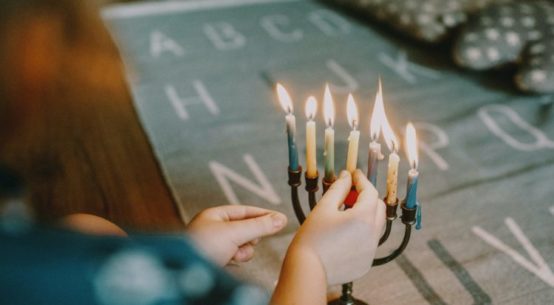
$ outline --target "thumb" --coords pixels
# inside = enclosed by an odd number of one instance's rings
[[[287,223],[287,218],[283,213],[273,212],[268,214],[258,217],[234,221],[229,222],[229,231],[235,244],[239,246],[261,237],[274,234],[284,228]]]

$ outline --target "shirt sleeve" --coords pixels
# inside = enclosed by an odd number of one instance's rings
[[[268,293],[258,287],[240,282],[216,266],[199,254],[185,238],[177,236],[145,235],[135,235],[128,238],[90,236],[65,231],[40,228],[28,228],[17,231],[9,230],[2,230],[0,223],[0,304],[27,305],[75,304],[88,305],[145,305],[196,304],[255,305],[268,303]]]

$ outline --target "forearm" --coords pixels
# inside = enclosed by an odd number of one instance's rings
[[[271,305],[321,305],[326,304],[326,292],[327,288],[325,271],[318,257],[312,252],[301,249],[295,249],[291,248],[288,252],[282,267],[280,278],[271,301]]]

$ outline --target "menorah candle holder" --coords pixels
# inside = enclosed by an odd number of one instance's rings
[[[372,261],[372,266],[380,266],[392,261],[400,255],[404,251],[408,244],[410,239],[412,227],[416,222],[417,208],[407,208],[405,202],[401,202],[400,206],[402,214],[400,218],[405,227],[403,239],[398,247],[387,256],[376,258]],[[291,200],[295,214],[300,224],[305,221],[306,215],[303,210],[301,202],[299,198],[298,189],[302,185],[301,178],[303,171],[300,165],[297,170],[288,169],[288,183],[291,189]],[[342,292],[340,298],[332,301],[328,304],[339,305],[366,305],[365,302],[358,300],[353,297],[353,282],[342,284]],[[390,235],[392,228],[392,224],[397,218],[397,209],[399,205],[398,201],[394,204],[386,204],[386,223],[385,230],[379,241],[378,245],[380,246],[386,242]],[[317,193],[319,190],[318,184],[319,178],[317,174],[316,177],[310,178],[305,176],[306,185],[305,189],[308,193],[309,207],[311,211],[317,204]],[[323,194],[327,191],[334,181],[330,181],[322,179]]]

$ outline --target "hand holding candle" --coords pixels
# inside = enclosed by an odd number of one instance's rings
[[[323,110],[325,125],[326,126],[325,133],[324,152],[325,170],[325,174],[324,178],[326,182],[331,182],[335,180],[334,139],[335,132],[334,129],[335,112],[333,100],[329,88],[326,84],[323,101],[324,105],[324,112]]]
[[[293,105],[290,96],[286,90],[282,85],[278,83],[276,87],[277,92],[279,101],[283,109],[287,113],[286,118],[286,124],[288,144],[289,160],[289,166],[290,170],[294,171],[298,171],[298,154],[295,137],[296,135],[296,120],[293,114]]]
[[[316,127],[314,119],[317,109],[317,102],[314,96],[310,96],[307,100],[305,108],[306,116],[308,120],[306,124],[306,178],[314,178],[318,176],[317,169],[316,144]]]
[[[406,195],[405,202],[406,207],[411,209],[416,208],[417,200],[417,194],[418,178],[419,174],[417,170],[418,164],[417,140],[415,128],[412,123],[408,123],[406,130],[406,144],[407,154],[411,169],[410,169],[408,174],[407,189]]]
[[[374,187],[376,182],[378,161],[382,159],[381,146],[378,142],[381,130],[388,147],[391,152],[388,159],[386,202],[386,210],[382,201],[375,201],[374,205],[382,210],[377,215],[376,221],[381,221],[380,230],[375,230],[380,236],[369,237],[375,246],[379,246],[386,242],[391,234],[393,221],[397,219],[398,197],[397,191],[398,183],[398,171],[400,160],[398,155],[399,143],[385,114],[381,84],[379,79],[379,88],[376,97],[370,124],[370,135],[368,173],[371,183],[366,179],[361,171],[357,169],[358,146],[360,133],[358,129],[359,124],[358,111],[353,96],[349,94],[347,100],[347,118],[351,128],[348,139],[348,148],[346,160],[346,170],[341,173],[341,178],[360,177],[370,189],[376,199],[379,194]],[[318,204],[317,199],[318,187],[316,154],[316,135],[314,118],[316,111],[316,101],[314,97],[309,97],[306,102],[306,114],[307,118],[306,129],[306,187],[312,220],[319,217],[315,213],[321,209],[315,207],[325,205],[325,199],[334,192],[337,198],[331,200],[333,204],[332,209],[340,214],[358,215],[350,213],[356,210],[355,204],[361,204],[360,208],[367,208],[367,203],[362,200],[368,196],[358,185],[354,189],[350,183],[341,187],[351,188],[347,194],[348,189],[339,190],[345,179],[339,179],[335,181],[334,170],[334,119],[335,113],[331,93],[327,85],[323,97],[323,114],[325,125],[325,143],[324,147],[325,167],[325,176],[322,182],[324,196]],[[406,199],[402,201],[400,218],[404,227],[404,235],[399,246],[389,254],[382,257],[372,259],[371,266],[379,266],[387,263],[398,257],[407,247],[414,223],[417,230],[421,228],[421,210],[416,197],[418,177],[417,166],[417,153],[415,131],[412,124],[408,124],[406,144],[411,168],[409,172]],[[302,169],[295,171],[288,170],[288,184],[290,188],[291,200],[295,215],[304,228],[308,223],[298,191],[301,184]],[[359,304],[357,300],[352,297],[352,281],[343,285],[340,300],[331,303]],[[283,107],[292,117],[292,106],[285,102]],[[289,101],[288,95],[282,94]],[[345,212],[352,207],[354,210]],[[382,226],[386,219],[386,226]]]
[[[352,129],[349,136],[348,141],[349,141],[347,158],[346,165],[346,170],[353,174],[356,169],[357,165],[357,161],[359,141],[359,137],[360,133],[357,129],[359,120],[357,107],[353,97],[350,93],[347,100],[347,111],[348,121]]]

